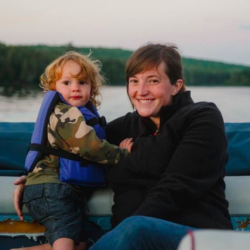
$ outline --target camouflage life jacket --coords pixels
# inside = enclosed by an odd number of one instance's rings
[[[57,91],[47,91],[44,97],[38,116],[32,136],[29,151],[26,158],[25,165],[26,172],[32,172],[37,163],[44,158],[45,155],[54,155],[60,157],[60,181],[76,185],[89,186],[105,186],[105,166],[97,163],[92,162],[72,153],[63,150],[50,147],[48,141],[47,127],[51,115],[54,110],[56,104],[61,101],[69,105]],[[96,109],[92,103],[88,102],[86,106],[78,107],[78,108],[86,120],[87,125],[92,126],[100,139],[106,139],[105,128],[106,122],[104,117],[100,117]]]

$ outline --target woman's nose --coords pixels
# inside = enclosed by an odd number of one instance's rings
[[[138,85],[138,94],[140,95],[144,95],[148,94],[148,89],[146,84],[142,83]]]

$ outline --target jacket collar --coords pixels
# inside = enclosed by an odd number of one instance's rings
[[[183,107],[188,105],[194,103],[191,97],[191,92],[189,91],[185,91],[185,92],[178,94],[173,98],[173,100],[172,104],[162,107],[160,113],[160,128],[174,113]]]
[[[183,107],[188,105],[194,103],[191,97],[191,93],[190,91],[186,91],[184,92],[176,95],[173,99],[173,100],[172,104],[165,106],[162,107],[160,111],[160,129],[164,123],[177,111]],[[138,116],[140,117],[139,122],[140,130],[141,131],[140,135],[149,135],[153,134],[156,130],[155,124],[154,124],[150,118],[146,117],[141,117],[139,115],[137,111],[136,111]]]

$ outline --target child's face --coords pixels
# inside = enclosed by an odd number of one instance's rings
[[[75,106],[77,107],[86,105],[90,98],[91,86],[91,82],[87,79],[77,79],[71,76],[73,75],[77,75],[80,71],[81,69],[79,65],[75,62],[71,60],[64,64],[62,71],[62,75],[60,79],[56,82],[56,89],[71,106]]]

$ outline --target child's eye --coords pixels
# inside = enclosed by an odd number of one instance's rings
[[[82,80],[80,81],[79,82],[80,85],[84,85],[85,83],[86,82]]]
[[[63,81],[64,86],[65,85],[69,85],[71,83],[68,81]]]

